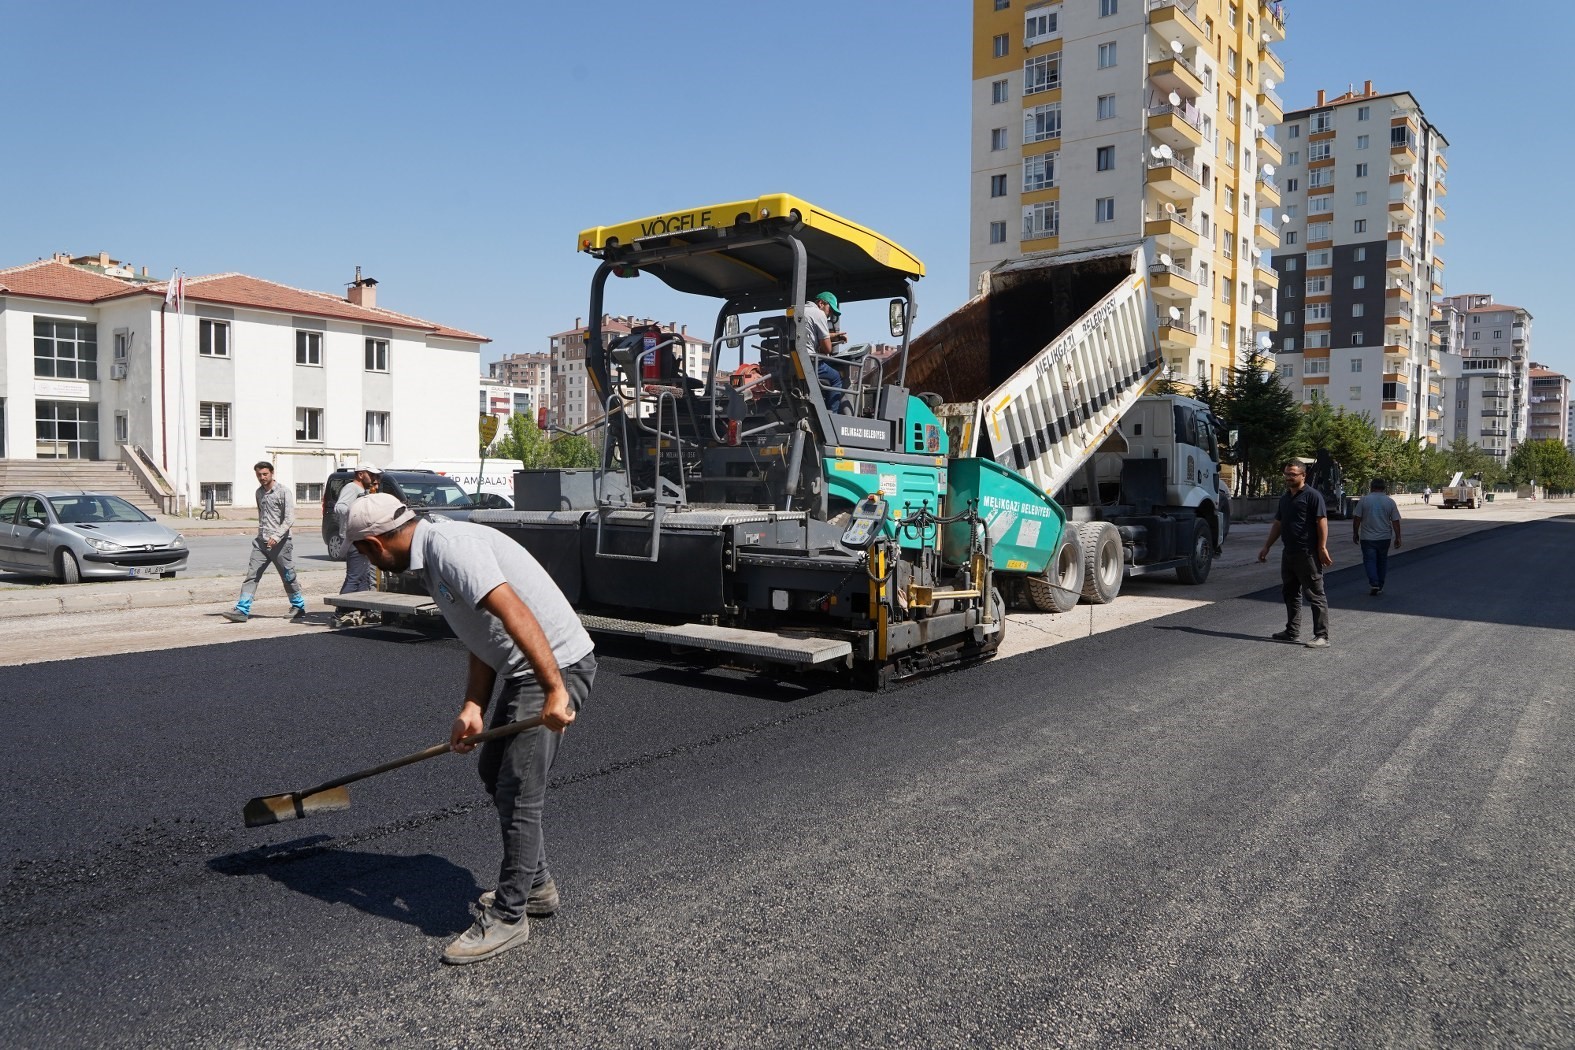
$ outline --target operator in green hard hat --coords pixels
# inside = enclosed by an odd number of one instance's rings
[[[816,368],[818,380],[827,404],[828,411],[841,412],[846,381],[841,372],[825,359],[835,356],[834,344],[846,342],[847,334],[836,329],[841,316],[837,296],[828,291],[821,291],[806,305],[802,313],[809,330],[811,351],[820,356]]]

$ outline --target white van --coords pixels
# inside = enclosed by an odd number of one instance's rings
[[[521,461],[488,458],[483,465],[480,460],[469,460],[421,461],[418,468],[430,470],[453,479],[466,493],[475,495],[479,477],[481,493],[491,493],[507,499],[512,507],[514,496],[514,472],[525,468]]]

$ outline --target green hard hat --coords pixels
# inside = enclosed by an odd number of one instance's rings
[[[830,292],[821,292],[814,298],[819,302],[824,303],[833,314],[840,314],[840,307],[836,296]]]

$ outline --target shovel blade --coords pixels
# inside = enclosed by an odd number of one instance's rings
[[[254,798],[245,805],[243,812],[245,827],[259,827],[347,809],[351,806],[347,787],[339,787],[307,795],[292,793]]]

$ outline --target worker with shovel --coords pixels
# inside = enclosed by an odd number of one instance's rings
[[[482,731],[483,719],[500,676],[503,680],[492,722],[495,727],[539,716],[540,724],[513,735],[487,740],[480,753],[479,774],[499,813],[503,852],[496,890],[482,896],[480,917],[444,950],[443,961],[454,965],[483,961],[523,944],[529,936],[529,917],[551,916],[559,905],[559,893],[547,864],[541,822],[547,779],[562,735],[589,694],[596,668],[592,642],[566,598],[531,553],[496,529],[466,522],[421,519],[392,495],[377,493],[356,499],[347,514],[346,539],[384,572],[418,572],[450,627],[470,652],[466,696],[451,728],[450,749],[465,753],[475,746],[464,739]]]

